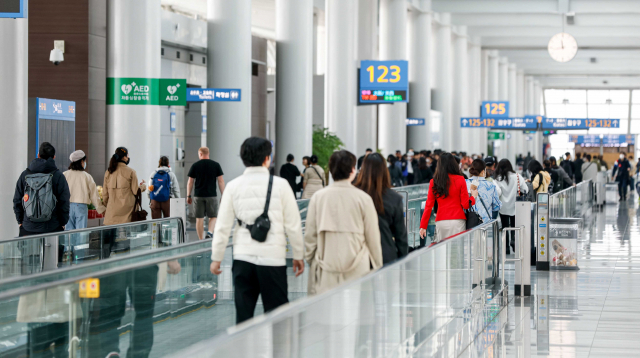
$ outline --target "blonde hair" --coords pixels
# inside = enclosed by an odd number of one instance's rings
[[[198,152],[205,156],[209,155],[209,148],[207,147],[200,147],[198,151],[200,151]]]

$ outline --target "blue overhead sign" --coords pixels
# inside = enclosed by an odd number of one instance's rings
[[[233,89],[211,88],[187,88],[187,94],[186,101],[189,102],[217,101],[241,101],[241,89]]]
[[[424,126],[425,124],[425,119],[423,118],[406,118],[406,120],[405,121],[407,126]]]
[[[38,114],[37,112],[38,118],[64,120],[75,121],[75,113],[76,111],[75,102],[71,101],[56,100],[54,99],[37,98]]]
[[[364,104],[409,102],[409,89],[408,66],[408,61],[403,60],[393,61],[379,61],[363,60],[361,64],[359,75],[359,94],[358,92],[359,103]]]
[[[481,111],[481,117],[488,118],[509,118],[509,101],[483,101]]]
[[[620,119],[593,119],[571,118],[544,118],[542,122],[542,129],[578,129],[601,128],[619,128],[620,123]]]
[[[570,135],[569,140],[579,145],[588,146],[600,146],[602,138],[602,146],[614,147],[631,145],[635,145],[635,135],[627,135],[623,134],[621,135]]]
[[[462,117],[460,123],[462,128],[483,128],[506,129],[537,129],[537,123],[535,119],[531,118],[506,118],[502,119],[494,118],[466,118]]]
[[[26,17],[26,2],[23,0],[0,0],[0,18],[22,18]]]

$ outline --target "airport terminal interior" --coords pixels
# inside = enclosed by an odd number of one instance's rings
[[[0,226],[0,358],[285,357],[469,357],[640,357],[640,180],[640,152],[635,147],[640,131],[640,0],[0,0]]]

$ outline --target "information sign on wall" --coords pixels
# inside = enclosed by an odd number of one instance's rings
[[[212,88],[189,88],[187,91],[187,102],[193,102],[216,101],[241,101],[241,89],[234,89]]]
[[[26,0],[0,0],[0,18],[22,18],[26,17]]]
[[[481,117],[490,118],[509,118],[509,101],[483,101],[481,111]]]
[[[359,89],[359,103],[364,104],[409,102],[408,61],[401,60],[395,61],[374,61],[366,60],[361,62]]]
[[[489,131],[488,134],[488,140],[504,140],[505,138],[505,133],[501,132],[493,132]]]
[[[186,79],[180,79],[137,78],[107,78],[107,105],[161,105],[186,106]]]
[[[635,135],[627,135],[624,134],[620,135],[569,135],[569,141],[586,147],[591,147],[595,146],[599,147],[602,139],[602,145],[606,147],[618,147],[630,145],[635,145]]]
[[[406,118],[406,120],[405,121],[407,126],[424,126],[425,124],[425,119],[423,118]]]

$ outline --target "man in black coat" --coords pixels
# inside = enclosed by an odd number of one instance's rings
[[[22,172],[16,184],[13,201],[13,206],[16,219],[20,227],[19,232],[19,236],[24,236],[63,231],[69,219],[70,203],[70,193],[67,181],[63,174],[58,169],[55,163],[55,149],[49,142],[44,142],[40,145],[38,157],[31,162],[27,170]],[[25,215],[25,211],[23,205],[23,201],[29,200],[25,196],[26,176],[32,174],[41,174],[52,174],[52,188],[56,203],[53,214],[49,220],[44,222],[33,222]]]
[[[568,151],[565,154],[565,160],[561,162],[561,166],[563,169],[571,179],[574,179],[574,172],[575,172],[574,168],[574,164],[571,160],[571,155]]]
[[[581,158],[581,153],[576,153],[576,159],[573,163],[574,175],[576,184],[580,183],[583,179],[582,166],[584,162]]]
[[[629,174],[631,170],[631,166],[629,162],[626,158],[626,153],[620,153],[619,159],[614,166],[612,172],[612,177],[618,182],[620,201],[626,200],[628,183],[629,178]]]

